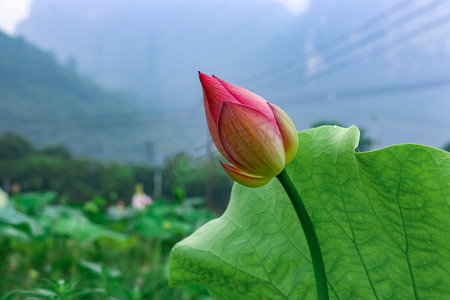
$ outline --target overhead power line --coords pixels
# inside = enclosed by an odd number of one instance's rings
[[[359,63],[363,61],[381,54],[404,43],[420,36],[427,32],[444,25],[450,21],[450,12],[438,18],[426,23],[421,26],[410,31],[388,42],[387,44],[376,47],[358,55],[358,59],[354,56],[343,60],[318,70],[317,72],[307,78],[303,78],[301,82],[296,82],[298,84],[302,84],[306,83],[342,70],[348,67]],[[295,81],[294,77],[293,80],[286,80],[286,84],[295,82]]]
[[[449,1],[447,0],[435,0],[417,8],[412,11],[393,20],[384,25],[376,31],[370,32],[359,39],[359,43],[355,46],[354,43],[348,40],[342,47],[332,48],[320,48],[316,55],[327,54],[323,56],[326,65],[320,71],[325,72],[329,69],[329,65],[333,66],[335,62],[344,59],[349,56],[354,58],[357,52],[375,43],[382,38],[387,36],[387,31],[390,34],[403,28],[405,25],[410,24],[422,16],[437,8],[439,6]],[[271,79],[273,80],[278,78],[285,77],[289,74],[302,72],[298,75],[292,75],[288,77],[292,80],[292,76],[306,78],[303,82],[311,81],[310,80],[317,75],[305,77],[308,68],[307,64],[303,64],[299,65],[291,62],[290,65],[277,73],[271,73]],[[283,79],[283,83],[288,83],[291,81]]]
[[[344,42],[348,41],[355,32],[362,32],[373,27],[387,18],[393,16],[404,9],[410,7],[416,1],[412,0],[403,0],[405,1],[400,1],[391,6],[379,13],[373,16],[350,29],[327,41],[317,46],[321,49],[327,50],[337,46]]]
[[[353,89],[349,89],[304,95],[292,95],[278,96],[279,102],[282,103],[289,103],[296,102],[296,104],[315,103],[328,103],[332,100],[348,100],[366,98],[386,96],[391,96],[402,93],[406,93],[418,91],[422,91],[450,87],[450,77],[442,77],[444,78],[439,78],[409,82],[378,86],[374,87],[368,87]]]
[[[47,123],[40,119],[37,122],[32,119],[28,119],[24,121],[20,121],[20,125],[16,127],[25,128],[31,131],[57,131],[75,129],[88,130],[103,128],[111,128],[128,127],[139,126],[144,124],[149,125],[154,125],[159,128],[161,124],[168,122],[175,123],[182,122],[186,123],[199,121],[196,119],[192,118],[192,114],[187,112],[174,115],[149,115],[143,119],[142,115],[138,118],[129,118],[125,116],[120,119],[96,119],[94,118],[81,120],[71,119],[53,119],[52,122]]]
[[[342,44],[348,42],[351,35],[356,32],[360,34],[376,25],[384,20],[388,17],[391,17],[397,13],[410,6],[415,1],[407,0],[399,2],[364,21],[327,41],[317,46],[317,53],[320,54],[330,52]],[[285,62],[257,74],[247,79],[248,80],[257,80],[266,79],[269,77],[274,77],[298,64],[299,58],[295,58],[284,61]]]
[[[386,27],[390,27],[389,34],[400,29],[405,25],[414,21],[419,17],[428,12],[436,8],[446,2],[448,0],[440,1],[433,1],[397,19],[386,25],[386,26],[366,35],[359,40],[358,46],[356,50],[363,48],[368,45],[372,44],[378,40],[386,36],[387,29]],[[351,44],[349,44],[344,47],[339,49],[331,54],[324,56],[325,63],[330,62],[336,61],[341,59],[348,54],[352,55],[351,54],[355,52],[355,47]],[[299,68],[292,69],[291,72],[302,70],[307,70],[307,66],[305,65]]]

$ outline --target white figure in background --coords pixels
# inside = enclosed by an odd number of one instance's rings
[[[0,188],[0,209],[7,205],[8,205],[9,201],[8,199],[8,195]]]
[[[132,207],[138,210],[144,210],[146,206],[151,205],[153,202],[152,198],[144,193],[142,184],[137,184],[135,188],[136,191],[132,199]]]

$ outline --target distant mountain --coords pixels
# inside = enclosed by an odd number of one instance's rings
[[[102,160],[143,161],[147,159],[145,149],[147,141],[155,141],[155,133],[176,135],[171,132],[174,126],[155,128],[159,117],[170,113],[151,111],[133,96],[122,92],[113,92],[103,88],[87,77],[79,74],[71,63],[64,65],[58,63],[53,54],[42,51],[22,38],[11,38],[0,31],[0,131],[10,130],[22,133],[39,145],[59,143],[66,144],[75,154],[91,156]],[[169,151],[175,141],[167,139],[161,150]]]

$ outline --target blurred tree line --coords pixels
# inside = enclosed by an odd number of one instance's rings
[[[36,191],[51,190],[56,192],[67,201],[79,203],[84,203],[99,196],[104,198],[111,204],[116,203],[119,199],[129,203],[137,183],[143,184],[145,192],[154,197],[155,177],[155,167],[150,165],[136,164],[126,164],[117,162],[105,163],[89,158],[74,157],[66,147],[59,145],[46,146],[38,149],[31,142],[21,135],[11,132],[0,133],[0,179],[3,190],[10,193],[10,187],[19,184],[22,191]],[[219,165],[216,153],[199,158],[194,158],[184,153],[180,153],[165,159],[163,166],[159,170],[162,175],[162,182],[160,188],[161,194],[155,196],[173,200],[179,200],[189,197],[204,197],[207,207],[220,211],[226,208],[231,190],[232,182]],[[361,137],[359,146],[357,151],[370,151],[373,140],[367,136],[365,129],[361,129]],[[321,121],[311,124],[315,127],[325,124],[340,124],[337,122]],[[442,148],[450,151],[450,141]]]
[[[55,191],[64,199],[71,202],[83,203],[99,196],[104,197],[111,204],[123,199],[128,205],[137,183],[143,184],[146,193],[153,196],[155,167],[139,164],[126,164],[117,162],[105,163],[88,158],[82,158],[74,157],[66,147],[58,145],[48,146],[38,149],[29,140],[18,134],[11,132],[6,132],[0,135],[0,174],[3,188],[6,192],[10,192],[10,186],[19,185],[22,191],[37,191],[50,190]],[[218,160],[206,157],[201,159],[195,159],[182,152],[165,160],[162,171],[161,197],[166,199],[181,200],[187,197],[205,197],[207,205],[211,208],[217,210],[222,210],[226,207],[230,194],[232,182],[219,166],[211,163]]]

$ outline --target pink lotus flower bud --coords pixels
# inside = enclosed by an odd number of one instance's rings
[[[296,154],[298,147],[298,136],[294,124],[287,114],[277,106],[268,102],[261,97],[249,91],[215,77],[198,72],[203,89],[203,94],[206,118],[210,133],[215,144],[220,152],[232,165],[221,163],[224,169],[231,178],[243,185],[251,187],[259,187],[269,182],[272,178],[280,173],[288,163],[290,163]]]
[[[152,204],[153,202],[152,198],[144,193],[143,187],[142,184],[137,184],[135,187],[135,191],[136,191],[132,198],[132,207],[138,210],[144,210],[147,206]]]

